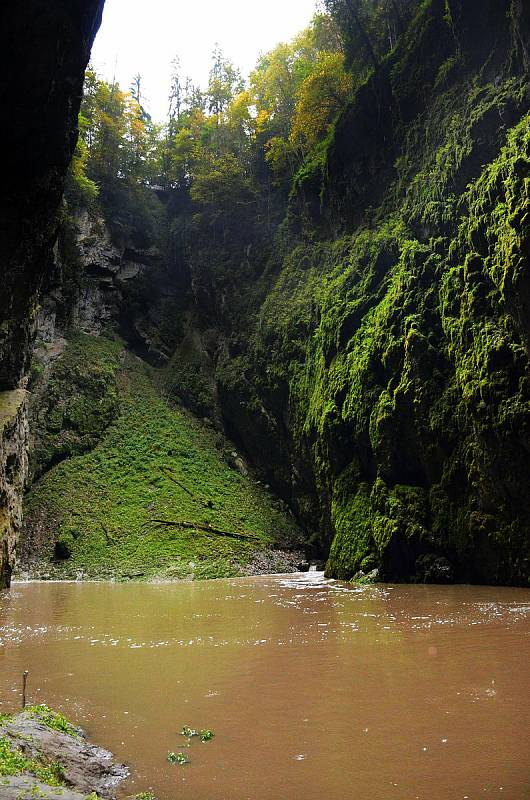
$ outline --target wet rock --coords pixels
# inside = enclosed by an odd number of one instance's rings
[[[56,239],[57,217],[66,171],[76,144],[78,117],[84,74],[94,37],[101,20],[103,0],[73,0],[67,3],[46,3],[40,0],[1,3],[0,9],[0,38],[3,58],[10,66],[11,79],[2,86],[2,104],[17,111],[4,119],[2,131],[3,151],[10,154],[3,165],[0,199],[0,262],[2,266],[2,290],[0,294],[0,389],[15,389],[29,364],[34,322],[34,311],[39,290],[52,269],[52,250]]]
[[[138,278],[146,269],[159,263],[161,258],[159,251],[154,247],[147,250],[136,249],[126,241],[119,241],[119,237],[112,232],[104,219],[90,213],[85,209],[77,212],[74,223],[74,237],[80,266],[85,279],[85,284],[78,296],[73,311],[74,324],[85,332],[98,335],[107,327],[115,325],[120,317],[123,300],[123,289],[130,282]],[[151,330],[142,331],[136,322],[136,333],[149,344]]]
[[[308,565],[303,555],[300,551],[289,552],[277,549],[255,553],[251,562],[243,568],[241,568],[242,574],[249,575],[271,574],[292,573],[300,571],[307,571]],[[307,566],[303,569],[298,568],[303,564]]]
[[[66,3],[46,3],[41,0],[22,0],[18,2],[3,2],[0,7],[0,36],[2,56],[10,67],[10,80],[4,82],[2,89],[2,106],[17,111],[4,117],[2,131],[3,152],[10,154],[3,165],[0,199],[0,258],[2,281],[0,296],[0,390],[17,391],[29,366],[35,323],[35,311],[41,286],[52,270],[52,254],[57,232],[57,215],[68,165],[76,144],[78,117],[84,73],[94,37],[101,20],[103,0],[72,0]],[[8,495],[0,487],[0,587],[8,584],[13,565],[14,547],[18,530],[23,480],[15,484],[9,482]],[[25,464],[26,454],[17,446],[20,465]],[[0,448],[12,447],[3,440]]]
[[[378,569],[374,568],[367,573],[361,569],[357,571],[354,575],[352,579],[353,582],[372,583],[378,582],[380,579],[380,574]]]
[[[419,582],[431,584],[445,584],[454,582],[454,573],[452,565],[445,557],[432,554],[426,554],[418,557],[416,561],[416,572]]]
[[[63,766],[66,785],[74,792],[56,795],[73,800],[79,796],[76,792],[81,792],[82,798],[94,791],[101,797],[109,800],[115,796],[116,787],[129,773],[125,765],[115,763],[111,752],[89,743],[81,731],[76,736],[47,727],[37,716],[27,711],[17,715],[0,726],[0,736],[7,737],[16,748],[20,749],[27,758],[59,763]],[[55,798],[54,793],[43,796]],[[1,788],[0,797],[5,797]]]
[[[237,470],[243,477],[249,476],[249,469],[247,464],[243,458],[235,451],[232,451],[227,458],[227,461],[233,469]],[[266,485],[265,488],[269,488]]]

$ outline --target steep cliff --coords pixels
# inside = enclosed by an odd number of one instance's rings
[[[179,241],[188,258],[195,324],[203,337],[214,325],[218,336],[203,378],[215,371],[215,400],[227,429],[306,526],[309,542],[328,559],[328,574],[344,578],[375,567],[389,580],[459,580],[527,584],[530,574],[530,464],[529,301],[528,296],[530,141],[528,78],[530,32],[528,11],[523,3],[494,0],[466,2],[429,0],[421,4],[406,34],[361,87],[337,123],[324,157],[306,164],[296,177],[288,217],[267,246],[254,249],[248,224],[228,246],[207,238]]]
[[[3,172],[0,223],[0,252],[4,281],[0,305],[2,332],[0,343],[0,388],[13,388],[28,365],[32,323],[37,292],[48,269],[57,226],[56,213],[62,194],[64,177],[77,139],[77,119],[81,98],[83,78],[93,40],[101,19],[103,0],[64,0],[51,4],[42,0],[27,0],[21,3],[5,3],[0,13],[3,57],[13,79],[3,82],[0,94],[1,107],[9,110],[2,127],[2,149],[6,156]]]
[[[39,288],[51,267],[51,256],[57,228],[56,214],[62,194],[64,177],[77,139],[77,118],[81,96],[83,77],[93,39],[100,22],[103,0],[61,0],[52,4],[41,0],[25,0],[19,3],[4,3],[0,12],[0,36],[5,75],[9,73],[11,79],[1,81],[0,98],[2,108],[10,111],[4,115],[1,134],[4,157],[0,203],[0,261],[2,273],[2,291],[0,295],[0,390],[16,390],[29,362]],[[10,556],[0,564],[0,587],[8,583],[11,564],[12,544],[2,538],[0,550]],[[7,530],[13,530],[17,524],[11,517],[14,505],[2,494],[0,513]],[[11,450],[13,440],[8,425],[9,439],[0,447],[6,453]],[[24,453],[16,455],[21,464],[25,461]],[[1,469],[10,471],[3,462]]]
[[[161,306],[167,281],[166,266],[156,241],[143,241],[140,249],[114,220],[82,209],[63,217],[54,266],[39,312],[36,343],[28,382],[30,437],[29,491],[24,502],[24,519],[18,551],[18,571],[31,577],[78,578],[208,578],[267,571],[292,571],[302,560],[300,530],[283,504],[249,474],[248,467],[218,427],[198,419],[167,398],[164,352],[158,350]],[[149,288],[154,284],[158,290],[152,297]]]

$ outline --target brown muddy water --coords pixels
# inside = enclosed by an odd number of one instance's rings
[[[530,799],[530,590],[483,587],[384,586],[355,588],[310,573],[305,575],[266,577],[168,585],[59,584],[15,584],[10,593],[0,593],[0,712],[14,709],[19,701],[21,672],[29,669],[30,702],[47,702],[83,725],[93,740],[106,746],[130,765],[132,776],[123,793],[151,789],[160,800],[379,800],[456,800],[485,798]],[[183,725],[215,730],[215,738],[206,744],[193,739],[190,749],[179,732]],[[168,764],[167,751],[186,752],[192,762],[187,767]]]

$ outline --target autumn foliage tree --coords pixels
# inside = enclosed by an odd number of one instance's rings
[[[333,134],[334,122],[349,101],[354,89],[395,45],[418,0],[324,0],[328,12],[316,14],[308,27],[288,42],[281,43],[260,57],[246,84],[237,68],[217,45],[213,51],[207,87],[202,89],[183,73],[178,56],[173,60],[168,79],[168,115],[164,123],[154,124],[147,110],[141,74],[134,75],[128,92],[100,78],[90,68],[87,72],[80,118],[80,139],[72,164],[69,182],[71,199],[79,203],[99,203],[117,213],[149,187],[185,193],[194,208],[193,224],[225,241],[235,216],[248,218],[254,226],[269,224],[274,211],[274,198],[286,197],[297,172],[325,157],[326,142]]]

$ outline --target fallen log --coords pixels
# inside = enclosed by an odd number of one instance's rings
[[[198,500],[192,492],[175,478],[168,467],[159,467],[160,471],[171,481],[177,485],[185,492],[191,497],[195,500]]]
[[[222,530],[205,523],[196,523],[185,521],[178,521],[159,519],[155,518],[147,521],[142,527],[152,524],[160,526],[177,527],[188,529],[194,529],[213,534],[240,540],[248,540],[259,541],[259,538],[251,534],[236,533]]]

